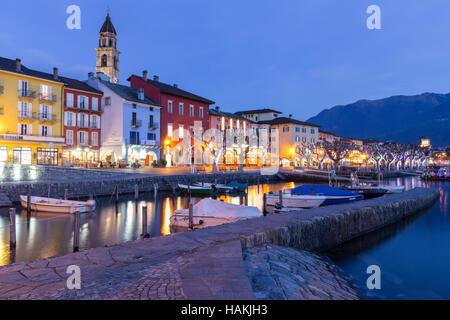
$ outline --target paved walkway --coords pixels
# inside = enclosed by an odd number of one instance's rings
[[[294,247],[303,250],[315,250],[332,246],[372,230],[394,222],[429,206],[439,197],[439,191],[427,189],[415,189],[404,193],[340,206],[333,206],[269,216],[195,231],[131,242],[109,247],[101,247],[82,252],[26,263],[20,263],[0,267],[0,299],[203,299],[231,299],[242,300],[255,298],[243,262],[242,247],[249,248],[270,243]],[[82,290],[70,290],[66,289],[67,269],[69,265],[78,265],[81,269]]]

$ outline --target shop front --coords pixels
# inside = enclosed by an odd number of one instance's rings
[[[94,167],[98,165],[100,160],[99,153],[99,149],[83,148],[73,148],[69,149],[64,149],[63,158],[63,162],[65,166],[80,167]]]

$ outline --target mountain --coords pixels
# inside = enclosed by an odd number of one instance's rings
[[[323,131],[329,131],[340,136],[359,138],[375,138],[385,142],[389,140],[404,143],[418,144],[420,135],[431,139],[433,147],[441,147],[450,145],[450,94],[425,93],[420,95],[410,96],[395,96],[378,100],[361,100],[349,105],[339,105],[321,112],[306,121],[322,126]]]

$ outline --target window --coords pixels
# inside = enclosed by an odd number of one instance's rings
[[[91,141],[92,139],[92,146],[98,146],[98,132],[92,132]]]
[[[19,123],[17,126],[18,127],[17,131],[19,135],[32,135],[32,124]]]
[[[83,109],[88,109],[89,107],[89,102],[88,97],[84,96],[78,96],[78,108]]]
[[[301,141],[299,136],[296,136],[295,140],[296,142],[300,142]]]
[[[306,137],[302,137],[302,141],[305,142],[306,142]]]
[[[66,130],[66,144],[69,145],[73,145],[73,130]]]
[[[184,125],[179,125],[179,138],[182,139],[184,138]]]
[[[195,114],[194,113],[194,105],[190,105],[190,115],[192,118]]]
[[[302,129],[302,133],[306,133],[306,128],[303,127]]]
[[[19,96],[22,97],[28,97],[30,93],[29,90],[29,86],[28,82],[29,81],[19,80]]]
[[[14,147],[13,150],[13,159],[14,163],[29,164],[33,163],[32,162],[32,148],[30,147]]]
[[[135,109],[137,108],[137,105],[136,104],[132,104],[132,108]]]
[[[183,103],[179,103],[179,114],[182,115],[184,114],[184,104]]]
[[[199,117],[202,118],[204,117],[203,112],[203,107],[199,107]]]
[[[74,95],[71,93],[67,93],[66,100],[66,106],[72,108],[74,107]]]
[[[92,98],[92,110],[97,111],[98,111],[98,98]]]
[[[156,134],[152,133],[148,133],[147,136],[147,140],[151,140],[152,141],[156,140]]]
[[[80,113],[82,114],[78,114],[78,127],[83,128],[87,128],[88,126],[88,115],[84,114]]]
[[[27,102],[19,101],[18,106],[18,113],[20,118],[31,118],[32,116],[32,104]]]
[[[105,97],[105,104],[106,106],[110,106],[111,104],[111,97]]]
[[[48,85],[41,84],[40,87],[40,95],[41,99],[50,100],[51,100],[52,94],[52,87]]]
[[[78,131],[78,138],[77,136],[78,141],[78,145],[86,145],[88,144],[87,137],[87,133],[83,131]]]
[[[107,56],[105,53],[103,56],[102,54],[101,61],[101,67],[106,67],[107,65]]]
[[[94,129],[100,129],[99,117],[96,115],[91,115],[90,124],[91,124],[91,128]]]
[[[8,160],[8,147],[6,146],[0,146],[0,161],[3,162],[7,162]]]
[[[168,126],[168,137],[172,138],[173,136],[173,124],[169,123]]]
[[[311,130],[311,134],[314,134],[315,133],[315,129],[313,127]]]
[[[282,130],[284,132],[289,132],[289,126],[284,126]]]
[[[51,109],[52,111],[52,106],[49,106],[45,104],[41,104],[40,106],[40,110],[39,119],[44,120],[53,120],[52,118]]]
[[[37,148],[37,164],[42,165],[57,165],[58,163],[58,149],[52,148]]]
[[[154,117],[155,116],[151,115],[149,117],[149,128],[154,128]]]
[[[278,114],[274,113],[273,116],[274,118],[278,117]]]
[[[295,127],[295,132],[300,132],[300,127]]]
[[[47,137],[45,136],[49,136],[49,127],[47,126],[42,126],[41,124],[39,131],[40,132],[40,136]]]
[[[168,113],[173,113],[173,103],[170,99],[168,102]]]

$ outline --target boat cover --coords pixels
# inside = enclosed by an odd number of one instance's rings
[[[233,182],[229,182],[226,186],[239,189],[239,190],[243,190],[247,188],[249,186],[246,184],[242,184],[236,181],[231,181]]]
[[[360,193],[340,189],[328,186],[329,185],[303,185],[290,190],[292,195],[314,195],[335,196],[358,196],[359,194]]]
[[[227,203],[211,199],[203,199],[194,205],[193,211],[193,215],[196,216],[214,217],[221,218],[226,218],[245,219],[261,217],[263,214],[258,208],[254,207],[243,206],[232,204]],[[182,210],[176,210],[174,214],[183,215],[189,215],[189,209],[184,209]]]

